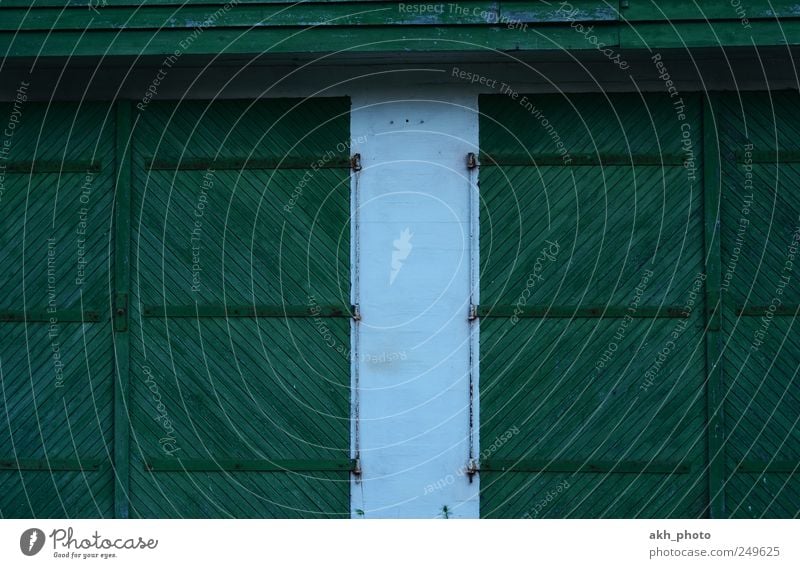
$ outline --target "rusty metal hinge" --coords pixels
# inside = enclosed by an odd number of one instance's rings
[[[470,459],[466,470],[465,471],[469,479],[469,482],[472,483],[474,477],[479,471],[478,465],[474,459]]]
[[[354,153],[350,159],[350,166],[352,171],[356,172],[361,171],[362,167],[361,162],[361,157],[360,153]]]
[[[468,319],[469,321],[473,321],[478,319],[478,306],[474,304],[470,304],[469,309]]]
[[[361,476],[362,475],[362,471],[361,467],[360,458],[357,458],[353,460],[353,467],[352,471],[353,475],[357,476]]]
[[[479,164],[475,153],[471,152],[467,154],[466,162],[467,168],[471,170],[477,168]]]

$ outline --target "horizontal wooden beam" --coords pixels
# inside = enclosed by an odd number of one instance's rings
[[[22,34],[9,31],[0,33],[0,49],[7,57],[25,57],[38,54],[45,56],[142,56],[172,56],[178,48],[181,55],[253,54],[320,53],[333,52],[352,53],[418,52],[506,50],[539,50],[562,51],[566,49],[596,50],[594,46],[568,25],[548,25],[533,30],[511,29],[504,25],[466,26],[371,26],[342,28],[331,26],[323,26],[306,29],[256,28],[247,30],[222,28],[203,32],[187,43],[194,29],[141,30],[29,32]],[[598,40],[608,46],[617,46],[617,29],[594,29]]]
[[[621,24],[618,28],[620,49],[679,49],[704,48],[768,46],[800,45],[800,21],[794,18],[781,18],[781,20],[759,20],[750,22],[750,27],[745,29],[739,20],[696,20],[677,22],[668,21],[654,22],[637,22],[631,25]]]
[[[224,10],[225,1],[217,0],[213,3],[163,1],[137,5],[129,1],[97,0],[93,2],[69,3],[72,9],[62,10],[63,2],[54,6],[52,1],[38,0],[30,10],[30,2],[20,7],[15,0],[4,0],[0,6],[0,30],[17,31],[104,30],[111,29],[128,30],[191,29],[202,24],[211,28],[226,28],[336,26],[401,26],[484,25],[506,21],[536,24],[563,23],[573,21],[609,22],[619,20],[617,10],[598,0],[572,0],[570,10],[563,9],[558,3],[535,1],[499,2],[488,0],[463,0],[459,2],[440,2],[414,6],[415,2],[363,1],[272,2],[261,0],[242,0]]]
[[[737,163],[741,165],[746,164],[748,161],[753,164],[787,164],[800,163],[800,150],[790,150],[780,149],[782,150],[752,151],[749,156],[743,151],[737,151],[735,155]]]
[[[533,460],[524,459],[522,460],[492,460],[480,462],[480,471],[507,472],[532,472],[569,473],[627,473],[638,474],[642,473],[653,474],[688,474],[691,470],[690,465],[679,463],[638,460],[604,461],[556,460],[537,459]]]
[[[95,471],[99,470],[100,466],[105,461],[97,459],[6,459],[0,459],[0,470],[23,471]]]
[[[770,306],[760,305],[755,305],[751,306],[740,306],[736,308],[736,316],[749,317],[763,316],[770,312],[771,312],[773,316],[784,316],[784,317],[800,315],[800,305],[784,305],[776,307],[774,310],[770,310]]]
[[[310,317],[343,318],[352,317],[353,310],[347,306],[325,305],[317,305],[313,306],[301,305],[233,305],[229,306],[219,305],[182,305],[162,306],[146,305],[143,309],[142,315],[147,318],[197,318],[228,318],[233,317],[256,318],[306,318]]]
[[[65,309],[52,312],[45,310],[0,310],[0,322],[17,322],[40,323],[50,323],[52,319],[59,323],[68,323],[72,322],[85,323],[93,323],[100,322],[101,319],[99,310],[86,310],[82,312],[77,309]]]
[[[236,471],[251,472],[311,472],[334,471],[346,472],[355,469],[355,459],[302,460],[278,459],[274,460],[262,459],[237,459],[233,458],[205,459],[150,458],[145,461],[144,467],[145,471],[162,472],[232,472]]]
[[[480,152],[481,167],[494,166],[628,166],[634,165],[645,166],[683,166],[685,157],[680,154],[667,153],[661,154],[628,154],[622,153],[572,154],[564,155],[556,153],[541,154],[535,153],[528,155],[522,153],[509,155]]]
[[[636,1],[623,3],[619,10],[611,3],[600,0],[572,0],[567,11],[560,2],[467,0],[457,3],[429,3],[433,8],[425,11],[409,9],[411,2],[328,0],[294,3],[283,0],[239,0],[227,12],[218,16],[219,25],[236,26],[248,21],[274,25],[310,25],[321,22],[331,25],[435,25],[445,23],[480,24],[502,17],[525,22],[543,23],[573,21],[584,22],[617,21],[621,19],[632,24],[643,22],[725,21],[790,19],[798,17],[795,0],[741,0],[738,13],[735,7],[723,2],[688,3],[684,0],[661,0],[657,3]],[[171,0],[150,0],[143,6],[134,0],[38,0],[33,4],[28,0],[3,0],[2,6],[8,12],[6,26],[17,25],[21,29],[37,29],[55,20],[62,29],[89,23],[91,15],[98,27],[138,28],[161,25],[168,27],[185,27],[193,22],[205,21],[225,4],[225,0],[193,0],[190,4]],[[27,18],[22,18],[22,12],[27,12]],[[122,18],[129,15],[129,21]]]
[[[26,174],[51,173],[96,173],[102,170],[100,162],[91,160],[69,161],[47,160],[25,161],[12,161],[4,163],[6,173]],[[0,11],[0,16],[2,16],[2,11]]]
[[[152,158],[146,159],[146,168],[152,170],[177,171],[216,170],[251,170],[296,169],[301,170],[320,169],[350,169],[349,156],[339,156],[326,161],[320,156],[310,157],[262,158],[217,158],[211,157],[182,159],[178,158]]]
[[[800,461],[780,461],[764,462],[746,461],[739,464],[736,471],[748,473],[781,473],[796,474],[800,473]]]
[[[201,0],[183,3],[172,0],[152,0],[143,6],[130,0],[39,0],[32,6],[28,0],[3,0],[0,9],[0,50],[8,57],[46,56],[185,55],[362,52],[402,53],[439,51],[474,52],[490,49],[502,51],[573,50],[596,52],[598,47],[653,50],[668,48],[800,45],[800,22],[794,0],[741,0],[747,23],[734,6],[673,0],[664,3],[631,1],[619,11],[616,4],[598,0],[571,0],[569,10],[562,2],[466,0],[458,3],[425,3],[436,8],[423,10],[419,3],[368,1],[275,2],[267,0],[242,0],[226,8],[223,0]]]
[[[733,20],[740,21],[744,17],[748,22],[764,19],[768,20],[794,18],[798,18],[797,0],[739,0],[734,4],[729,1],[711,2],[688,2],[684,0],[659,0],[655,2],[643,2],[635,0],[623,3],[621,10],[622,17],[629,22],[646,21],[660,21],[679,22],[689,20]]]
[[[518,307],[511,305],[479,305],[477,311],[478,317],[497,318],[509,318],[515,316],[519,318],[623,318],[627,316],[634,318],[685,318],[684,308],[679,306],[640,306],[634,312],[625,306],[608,306],[600,305],[578,306],[545,306],[539,305]]]

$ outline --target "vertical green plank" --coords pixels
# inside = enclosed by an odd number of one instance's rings
[[[116,373],[114,404],[114,457],[116,478],[114,502],[115,518],[129,518],[129,448],[130,426],[128,410],[130,340],[128,330],[128,304],[130,273],[131,193],[131,154],[129,146],[131,138],[131,118],[130,103],[126,101],[119,101],[116,108],[116,141],[115,145],[116,175],[114,222],[114,284],[115,288],[113,314]]]
[[[704,225],[706,288],[706,361],[707,383],[707,449],[708,453],[710,513],[711,518],[721,518],[725,516],[724,477],[723,395],[721,349],[721,244],[720,208],[721,180],[721,167],[718,131],[713,111],[714,98],[706,94],[703,105],[703,157]]]

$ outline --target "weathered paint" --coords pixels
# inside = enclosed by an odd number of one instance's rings
[[[132,180],[131,159],[132,128],[131,117],[131,105],[127,100],[117,104],[116,112],[114,218],[114,294],[113,301],[115,382],[114,399],[114,455],[115,487],[114,506],[116,518],[129,518],[130,497],[130,397],[130,348],[129,315],[131,249],[131,184]]]
[[[290,57],[286,55],[265,61],[253,61],[242,67],[222,55],[211,62],[193,57],[181,58],[168,68],[164,58],[144,58],[121,65],[95,67],[93,60],[73,60],[64,75],[59,72],[61,61],[40,59],[34,68],[24,62],[8,60],[1,74],[8,81],[0,81],[0,100],[12,101],[19,81],[30,82],[29,100],[109,100],[115,97],[122,82],[127,96],[137,104],[147,97],[153,100],[246,100],[265,97],[342,96],[376,87],[376,76],[382,88],[410,88],[435,83],[444,89],[455,88],[465,93],[498,94],[503,82],[518,93],[585,92],[609,93],[630,90],[630,75],[642,92],[663,92],[664,84],[648,51],[626,53],[624,58],[630,65],[630,70],[622,70],[602,54],[596,52],[524,54],[493,52],[472,55],[467,62],[450,56],[444,62],[438,54],[412,54],[405,60],[388,54]],[[755,91],[796,88],[797,78],[793,70],[791,52],[785,48],[764,48],[727,53],[729,63],[720,68],[720,58],[699,58],[683,50],[665,50],[659,53],[676,85],[683,91]],[[59,172],[60,162],[37,162],[36,168]],[[172,167],[176,157],[164,154],[153,166]],[[458,75],[461,71],[492,82],[488,86]],[[160,71],[164,77],[152,95],[149,90]],[[765,59],[772,61],[768,74],[764,75],[762,66]],[[281,159],[281,167],[297,167],[290,159]],[[200,167],[185,158],[180,168]],[[79,164],[66,161],[64,169],[75,169]],[[242,165],[228,161],[220,164],[230,168]],[[664,160],[671,161],[676,157],[663,154]],[[30,169],[30,164],[17,164],[21,168]],[[198,64],[204,67],[198,75]]]
[[[521,155],[511,166],[482,166],[482,236],[484,315],[482,341],[483,442],[517,423],[524,435],[513,437],[490,459],[482,461],[482,517],[796,517],[800,509],[800,493],[794,475],[798,470],[797,333],[792,324],[800,310],[794,263],[800,238],[800,209],[795,198],[798,182],[796,91],[681,96],[681,114],[675,114],[674,99],[662,95],[532,96],[537,110],[528,116],[512,101],[490,96],[482,99],[481,148],[486,155]],[[625,149],[634,158],[656,143],[665,154],[678,151],[684,130],[692,142],[692,168],[677,165],[598,168],[589,164],[520,166],[521,158],[547,152],[554,139],[542,127],[546,118],[572,150],[592,144],[599,153]],[[686,326],[674,337],[683,320],[651,310],[654,304],[684,311],[688,297],[694,304]],[[537,258],[545,238],[567,245],[566,258]],[[640,294],[635,293],[645,270],[653,272]],[[632,297],[638,297],[635,314],[630,314]],[[522,291],[533,282],[529,300]],[[653,363],[665,359],[653,376]],[[543,278],[523,280],[529,272]]]
[[[48,518],[112,517],[115,513],[114,461],[118,458],[115,433],[115,378],[110,309],[109,275],[113,273],[115,252],[110,232],[115,188],[114,106],[94,103],[41,105],[25,102],[0,106],[3,123],[3,164],[32,164],[37,161],[70,165],[100,163],[103,167],[92,171],[73,168],[67,173],[16,168],[13,173],[0,170],[0,258],[7,269],[0,272],[0,307],[11,315],[34,316],[0,321],[0,396],[4,400],[0,416],[0,516]],[[19,119],[10,138],[6,126],[12,113]],[[92,318],[80,318],[89,310]]]
[[[707,279],[705,289],[706,319],[707,429],[707,445],[709,472],[708,479],[709,483],[710,515],[713,519],[726,517],[724,477],[725,458],[723,389],[724,385],[722,354],[721,314],[723,309],[721,294],[721,233],[720,210],[722,191],[718,128],[713,109],[718,99],[709,95],[704,99],[703,114],[703,192],[704,242]]]
[[[559,154],[561,164],[481,166],[482,304],[498,316],[482,320],[481,394],[483,442],[481,516],[488,517],[702,517],[708,502],[704,468],[705,428],[702,286],[696,275],[703,271],[700,177],[679,163],[640,164],[637,155],[682,153],[682,132],[687,132],[697,159],[701,108],[698,97],[684,93],[680,120],[668,95],[609,94],[603,95],[535,95],[515,101],[507,97],[481,97],[481,149],[488,155],[517,155],[537,164],[539,155]],[[573,158],[584,153],[626,153],[630,160],[602,166]],[[668,356],[650,381],[652,365],[666,348]],[[687,295],[694,293],[696,309],[684,315]],[[500,439],[496,451],[486,452],[489,439]]]
[[[358,187],[361,259],[359,268],[361,320],[359,324],[360,448],[362,475],[352,484],[352,509],[371,517],[437,517],[447,508],[449,517],[478,517],[478,478],[465,475],[469,446],[469,321],[469,216],[470,185],[465,156],[477,148],[476,98],[447,91],[418,89],[411,93],[376,90],[353,97],[351,132],[363,162]]]
[[[800,235],[800,164],[797,160],[800,97],[796,91],[765,93],[725,93],[712,99],[718,126],[722,184],[720,221],[722,286],[722,376],[720,410],[724,412],[724,466],[725,516],[737,518],[797,518],[800,514],[800,390],[798,378],[800,355],[797,318],[800,313],[800,289],[798,285],[797,246]]]
[[[0,176],[0,255],[13,269],[0,274],[0,391],[5,401],[0,434],[0,517],[344,517],[349,515],[349,320],[348,192],[349,169],[340,165],[349,143],[348,99],[258,101],[254,102],[181,103],[153,103],[142,110],[126,102],[113,104],[15,103],[1,109],[16,122],[2,162],[15,166]],[[149,169],[161,149],[169,156],[206,164],[206,169]],[[66,163],[66,174],[35,168],[39,158],[47,164]],[[214,170],[215,159],[245,164],[240,170]],[[307,167],[282,169],[279,160],[285,156]],[[320,161],[339,161],[339,167],[312,168]],[[79,174],[76,164],[101,164]]]
[[[132,384],[131,517],[346,517],[349,513],[349,307],[344,299],[349,296],[349,169],[341,164],[349,143],[349,102],[345,97],[287,100],[150,103],[138,114],[134,139],[131,380]],[[172,170],[147,168],[162,156],[177,160]],[[216,162],[242,164],[239,169],[216,169]],[[339,167],[314,167],[337,160]],[[294,168],[280,168],[284,157]],[[192,168],[179,167],[186,160]]]
[[[5,1],[0,9],[0,51],[12,57],[32,56],[212,54],[311,53],[346,51],[355,52],[529,50],[594,50],[599,41],[606,46],[649,48],[772,45],[798,45],[798,3],[794,0],[742,0],[738,8],[727,2],[697,4],[674,1],[655,5],[650,2],[627,2],[619,6],[602,0],[573,0],[569,2],[506,2],[469,0],[459,3],[422,4],[429,10],[408,9],[416,4],[401,2],[343,2],[299,3],[258,1],[223,4],[160,2],[143,6],[111,2],[104,6],[81,2],[50,2],[29,11],[27,3]]]
[[[794,288],[783,305],[775,309],[775,319],[769,331],[774,336],[769,349],[765,346],[743,363],[741,353],[748,350],[766,312],[770,309],[771,280],[779,276],[782,266],[774,253],[787,245],[798,213],[793,197],[797,192],[797,161],[800,154],[794,135],[798,128],[794,111],[798,103],[796,93],[762,93],[745,94],[742,100],[735,94],[719,96],[721,123],[724,191],[722,197],[722,260],[725,267],[735,255],[737,219],[741,212],[743,174],[752,156],[759,187],[768,196],[757,203],[758,209],[752,218],[755,241],[750,244],[737,269],[737,281],[727,296],[729,303],[723,309],[723,343],[725,360],[728,364],[723,383],[724,407],[733,418],[725,434],[726,462],[722,481],[709,470],[707,481],[696,473],[705,463],[682,463],[659,459],[579,460],[559,459],[504,458],[493,450],[482,463],[484,479],[489,479],[491,490],[514,494],[517,488],[499,487],[492,479],[512,480],[522,478],[520,495],[528,490],[524,480],[536,477],[547,481],[536,486],[541,494],[557,486],[556,474],[579,473],[581,480],[608,474],[609,485],[625,485],[620,479],[625,475],[670,476],[680,485],[690,478],[696,479],[698,489],[707,486],[712,494],[715,487],[724,486],[729,514],[735,516],[797,516],[798,507],[798,487],[795,480],[798,467],[797,412],[796,352],[797,334],[792,324],[800,303]],[[102,321],[102,325],[63,325],[64,335],[73,334],[65,348],[80,358],[84,348],[81,340],[86,337],[89,356],[87,366],[91,368],[96,407],[102,418],[102,431],[93,432],[87,427],[87,440],[95,440],[94,446],[87,444],[75,459],[65,457],[71,452],[10,460],[0,459],[0,474],[6,479],[22,470],[26,485],[22,490],[17,486],[3,498],[4,512],[11,508],[39,516],[95,516],[111,514],[113,486],[109,451],[114,451],[108,434],[113,431],[113,422],[108,419],[111,404],[109,394],[113,379],[109,363],[110,343],[102,329],[109,324],[108,301],[102,294],[108,284],[104,275],[86,290],[84,307],[99,308],[81,310],[74,293],[64,305],[70,309],[57,312],[60,322]],[[33,147],[36,143],[43,106],[31,106],[26,111],[31,129],[18,130],[23,144],[14,144],[16,154],[9,170],[15,172],[7,177],[3,206],[19,212],[27,189],[32,209],[37,210],[54,199],[54,190],[60,188],[60,203],[73,207],[65,187],[74,189],[82,176],[67,176],[59,182],[55,173],[62,171],[74,172],[90,171],[96,173],[96,187],[102,189],[103,201],[97,208],[102,219],[110,219],[112,189],[109,185],[113,171],[113,139],[94,130],[104,123],[105,112],[102,105],[88,105],[79,113],[74,106],[58,104],[53,107],[45,130],[50,139],[59,141],[51,146],[43,144],[39,151],[44,160],[32,161]],[[184,461],[153,460],[137,464],[137,475],[145,478],[149,475],[170,476],[169,488],[177,488],[177,498],[166,504],[167,514],[179,515],[181,510],[169,508],[196,497],[197,486],[211,489],[204,495],[211,498],[215,492],[223,492],[227,486],[216,482],[230,470],[253,487],[259,487],[266,491],[276,485],[264,482],[279,469],[287,469],[293,472],[328,472],[314,477],[323,489],[317,500],[333,499],[338,507],[348,499],[333,482],[349,484],[347,470],[351,461],[344,450],[336,455],[303,460],[237,459],[208,459],[194,458]],[[41,273],[32,275],[33,281],[27,289],[31,302],[24,302],[15,278],[19,275],[5,274],[4,290],[9,290],[9,299],[0,315],[3,341],[0,345],[0,375],[6,387],[21,374],[15,365],[25,357],[23,346],[29,338],[33,347],[30,356],[35,360],[47,360],[44,326],[30,325],[32,320],[47,321],[47,311],[30,308],[41,305]],[[238,296],[228,311],[222,304],[198,306],[196,314],[210,327],[227,316],[236,316],[230,328],[236,341],[247,342],[249,337],[246,326],[257,317],[273,319],[281,314],[301,318],[307,310],[294,296],[286,306],[274,306],[262,298],[254,307],[245,303],[251,298]],[[631,151],[631,161],[641,172],[639,166],[652,169],[654,157],[659,154],[643,140],[628,145],[619,138],[612,145],[601,147],[600,157],[589,159],[592,148],[582,147],[584,160],[574,160],[597,173],[600,164],[612,165],[603,173],[609,177],[610,186],[625,192],[625,175],[620,175],[626,151]],[[174,153],[161,163],[162,169],[150,171],[147,161],[153,157],[153,151],[139,154],[138,172],[140,176],[152,175],[155,183],[175,191],[176,196],[193,185],[188,180],[201,178],[205,158],[199,153],[182,160]],[[532,306],[529,313],[519,314],[524,320],[519,326],[531,324],[526,320],[583,318],[590,320],[620,318],[628,308],[615,304],[569,302],[552,306],[544,303]],[[191,304],[180,303],[169,288],[170,303],[155,294],[142,307],[142,317],[153,320],[147,325],[158,324],[166,328],[164,315],[169,316],[171,328],[187,336],[196,333],[195,318],[191,317]],[[670,301],[661,306],[651,303],[640,308],[635,315],[638,319],[653,319],[652,328],[658,334],[660,326],[672,326],[677,304]],[[326,299],[332,303],[320,305],[324,314],[333,316],[334,322],[329,324],[338,340],[347,341],[344,299],[347,295],[346,291]],[[712,378],[708,347],[714,346],[712,318],[699,317],[697,325],[706,328],[705,341],[697,340],[698,357],[691,359],[692,370],[696,365],[705,366],[706,378]],[[220,163],[229,168],[224,178],[234,186],[236,170],[246,164],[255,169],[275,167],[279,162],[271,158],[256,160],[243,159],[234,151],[228,153]],[[692,220],[698,224],[691,228],[694,244],[713,241],[715,216],[698,214],[702,206],[692,209]],[[494,175],[496,182],[498,168],[522,177],[531,167],[527,156],[498,166],[483,165],[484,175]],[[23,405],[31,405],[31,393],[47,386],[42,374],[30,377],[31,390],[24,385],[28,378],[23,374],[20,390],[12,394]],[[367,516],[387,516],[393,508],[370,512],[369,503],[356,500],[355,491],[366,489],[365,495],[371,495],[370,485],[362,486],[356,483],[352,502],[335,511],[337,515],[347,514],[346,506],[366,511]],[[480,312],[481,316],[508,317],[514,312],[506,303],[497,307],[493,301],[497,288],[490,291]],[[662,154],[667,169],[666,186],[672,188],[681,186],[672,176],[679,162],[675,148],[666,145]],[[97,499],[93,504],[88,498],[74,502],[61,501],[52,489],[53,483],[84,496],[88,485]],[[409,473],[404,472],[374,481],[377,487],[388,487],[390,491],[401,492],[409,488],[402,479]],[[100,260],[110,267],[113,260],[107,258],[110,249],[104,235],[96,235],[94,246]],[[20,432],[30,428],[35,434],[32,415],[16,414],[10,418]],[[18,216],[9,215],[1,237],[12,239],[19,229]],[[30,244],[45,233],[45,224],[29,223],[26,229]],[[57,429],[50,430],[48,425],[42,445],[48,449],[64,450],[65,446],[51,445],[57,438]],[[487,321],[483,346],[492,346],[498,321]],[[588,494],[590,500],[599,492],[587,481],[575,494],[578,501]],[[2,251],[11,257],[10,263],[19,262],[19,255],[29,252],[15,246],[3,246]],[[548,175],[557,164],[551,152],[537,162]],[[436,492],[447,492],[452,484],[447,484],[448,472],[443,471],[430,483],[445,487]],[[81,407],[91,407],[90,394],[82,390],[76,400],[81,404],[68,412],[79,412]],[[544,361],[545,371],[556,375],[564,370],[563,362]],[[198,515],[214,514],[214,506],[204,502],[189,512]],[[426,98],[450,101],[453,91],[443,90],[437,93],[426,92]],[[618,124],[606,127],[599,121],[590,125],[593,130],[619,134]],[[322,174],[332,187],[347,179],[347,172],[339,172],[335,182],[330,171]],[[240,514],[265,515],[286,513],[283,509],[268,508]],[[578,514],[571,505],[550,509],[552,515]],[[263,321],[260,328],[279,337],[284,330]],[[564,352],[579,352],[586,344],[578,339],[565,347]],[[164,123],[156,121],[156,126],[150,125],[149,133],[154,140],[161,135]],[[414,250],[391,287],[398,286],[418,248]],[[378,356],[366,362],[367,351],[364,362],[377,367],[394,362]],[[402,184],[410,168],[397,165],[397,185]],[[718,406],[709,400],[702,413],[708,419]],[[648,138],[639,128],[643,121],[633,121],[635,128],[625,128],[631,133]],[[193,473],[185,476],[187,483],[172,483],[183,468]],[[716,433],[707,430],[697,438],[711,444]],[[462,157],[448,157],[454,171],[460,170]],[[606,99],[593,94],[588,107],[604,104]],[[76,117],[75,130],[80,136],[69,137],[70,117]],[[346,153],[341,153],[334,162],[339,171],[346,161]],[[463,508],[451,508],[453,517],[473,506],[471,499]],[[390,250],[383,252],[384,271],[389,272]],[[496,437],[490,436],[478,450],[488,451]],[[419,218],[425,212],[403,210],[408,218]],[[256,375],[264,370],[250,360],[248,366]],[[742,151],[747,140],[754,142],[752,154]],[[423,503],[426,517],[429,510],[445,504]],[[190,105],[181,109],[188,117],[198,107]],[[94,156],[90,146],[100,140],[100,152]],[[180,361],[187,369],[192,363],[179,352]],[[310,331],[301,338],[310,342],[318,338]],[[370,146],[368,139],[355,145],[362,151]],[[655,117],[655,124],[666,124],[664,113]],[[153,504],[142,506],[144,514],[153,514]],[[384,100],[387,95],[372,94],[372,102]],[[716,208],[701,199],[707,214]],[[335,397],[336,410],[342,409],[343,398]],[[302,165],[301,155],[298,161],[287,162],[295,169]],[[413,149],[400,145],[400,151],[416,155]],[[526,146],[535,147],[535,138],[525,138]],[[26,502],[25,490],[39,498]],[[500,148],[506,157],[515,158],[508,148]],[[418,297],[418,290],[404,295],[404,299]],[[11,447],[7,437],[0,439],[3,448]],[[339,274],[346,274],[347,261],[338,268]],[[334,365],[337,376],[344,377],[341,366]],[[42,449],[32,444],[30,435],[24,447]],[[43,403],[39,407],[43,413],[53,411]],[[512,118],[506,122],[511,125],[525,124]],[[163,335],[153,334],[157,343],[163,343]],[[606,510],[608,503],[600,503],[595,510]],[[466,457],[457,459],[459,470],[465,463]],[[486,143],[487,157],[496,154]],[[408,422],[398,419],[402,427],[413,428]],[[398,457],[411,463],[408,452]],[[701,496],[697,501],[704,504],[712,500]],[[227,289],[237,295],[241,290],[233,286]],[[227,354],[220,350],[216,354],[222,361]],[[464,434],[460,433],[451,439],[461,441]],[[363,327],[368,334],[371,329],[366,320]],[[516,512],[509,509],[501,513],[511,516]],[[712,165],[706,160],[704,176]],[[337,212],[341,225],[345,224],[341,212]],[[538,363],[541,352],[530,358]],[[251,91],[247,98],[253,98],[259,91]],[[454,487],[454,501],[461,496]],[[493,433],[498,437],[504,434],[502,429]],[[281,494],[272,494],[271,499],[278,500]],[[611,331],[618,322],[609,321]],[[601,158],[612,156],[611,164]],[[537,207],[527,207],[525,211],[536,211]],[[77,383],[85,377],[75,374]],[[704,188],[713,186],[703,179]],[[294,511],[298,514],[312,514],[307,511]],[[410,506],[397,514],[404,514],[410,510]],[[446,467],[452,465],[446,460],[441,460]],[[774,140],[777,133],[779,139],[777,148]],[[390,452],[392,448],[383,447],[382,451]],[[397,223],[391,216],[388,224]],[[400,309],[396,303],[387,305]],[[255,255],[260,259],[264,250]],[[371,98],[363,95],[362,102]],[[462,117],[461,122],[473,120]],[[581,323],[569,322],[571,327]],[[701,361],[705,348],[705,362]]]

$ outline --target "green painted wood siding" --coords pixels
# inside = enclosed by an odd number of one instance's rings
[[[4,517],[105,517],[113,515],[114,358],[109,322],[108,270],[112,261],[108,246],[114,194],[115,116],[110,104],[36,105],[23,102],[24,85],[17,103],[0,105],[0,114],[3,118],[0,169],[0,280],[2,320],[0,324],[0,394],[3,402],[0,421],[0,514]]]
[[[349,312],[349,110],[347,98],[306,101],[153,103],[139,118],[135,129],[132,253],[132,393],[131,514],[146,517],[349,517],[350,330],[348,317],[328,318],[309,317],[308,307],[337,305],[343,317]],[[277,317],[226,317],[224,313],[204,314],[206,306],[273,309]],[[268,468],[276,460],[301,460],[295,472],[246,471]],[[171,426],[156,420],[155,389]],[[165,162],[157,169],[147,168],[155,156]],[[282,311],[289,309],[304,317],[283,318]],[[322,160],[325,166],[314,171],[311,167]]]
[[[0,255],[7,269],[0,277],[0,383],[4,404],[0,419],[0,517],[349,517],[350,428],[349,291],[349,99],[154,103],[141,112],[125,101],[115,105],[23,104],[4,167],[0,197],[2,220]],[[12,116],[14,105],[2,105],[2,116]],[[85,275],[75,282],[85,260]]]
[[[800,4],[795,0],[742,0],[740,10],[727,1],[688,3],[681,0],[608,2],[600,0],[576,0],[561,2],[471,0],[424,4],[434,10],[420,11],[416,3],[343,0],[295,3],[260,0],[241,0],[227,5],[220,0],[181,3],[170,0],[152,0],[141,4],[123,0],[41,0],[37,1],[5,0],[0,3],[0,51],[7,56],[58,55],[141,55],[316,52],[435,51],[594,49],[585,36],[569,26],[577,21],[593,28],[593,33],[607,46],[620,49],[717,46],[786,45],[800,42]]]
[[[724,429],[727,441],[725,455],[725,487],[728,515],[736,517],[797,517],[800,510],[800,342],[797,321],[800,298],[800,273],[797,253],[800,230],[800,95],[782,92],[730,94],[713,99],[720,132],[722,179],[721,224],[722,323],[724,342]]]
[[[652,94],[529,96],[531,107],[501,96],[481,97],[481,363],[482,517],[795,517],[800,510],[800,490],[795,475],[800,462],[797,341],[790,317],[772,317],[769,306],[786,271],[787,255],[800,225],[797,201],[797,94],[756,94],[703,97],[684,94],[679,109],[676,98]],[[800,304],[796,286],[779,294],[781,313],[795,315]],[[765,312],[773,323],[761,348],[752,349]],[[752,144],[754,187],[745,188],[747,143]],[[736,242],[743,208],[749,212],[745,243]],[[734,274],[725,279],[726,267],[734,265]]]

